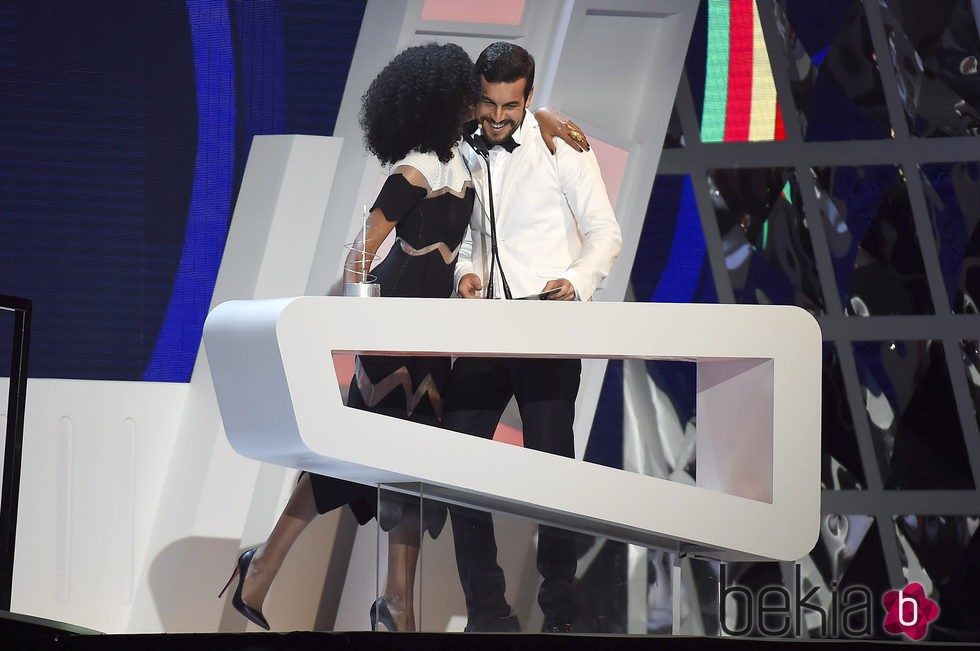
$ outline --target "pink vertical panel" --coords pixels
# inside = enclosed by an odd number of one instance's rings
[[[628,152],[624,150],[599,140],[593,136],[588,136],[589,143],[596,156],[611,205],[615,207],[618,195],[624,176],[629,156]]]
[[[355,355],[351,354],[333,353],[332,355],[334,367],[337,379],[340,386],[345,389],[349,387],[355,370]]]
[[[520,25],[526,0],[425,0],[421,16],[422,21],[437,21],[498,24],[503,25]]]

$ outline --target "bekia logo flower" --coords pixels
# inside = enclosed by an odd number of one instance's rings
[[[923,587],[916,581],[899,590],[892,590],[884,594],[882,601],[886,611],[886,615],[883,626],[888,633],[895,635],[903,633],[913,640],[920,640],[926,635],[929,624],[937,618],[939,614],[938,604],[926,596]]]

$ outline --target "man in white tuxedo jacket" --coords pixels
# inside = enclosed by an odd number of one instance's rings
[[[482,96],[476,109],[480,132],[463,151],[478,195],[469,235],[461,245],[456,268],[457,293],[461,298],[520,298],[542,294],[542,300],[590,300],[619,253],[622,237],[592,151],[580,153],[558,139],[553,156],[540,136],[534,116],[527,109],[533,92],[534,62],[526,50],[509,42],[491,44],[477,59],[476,70],[482,85]],[[459,358],[455,362],[445,398],[444,427],[490,439],[509,400],[515,396],[521,414],[526,448],[574,457],[573,418],[582,364],[579,359]],[[492,521],[487,513],[452,507],[457,563],[467,604],[468,630],[519,630],[519,622],[504,598],[504,575],[497,562]],[[545,631],[572,631],[579,612],[574,576],[577,559],[573,538],[558,530],[541,526],[538,539],[538,569],[543,578],[537,599],[545,616]]]

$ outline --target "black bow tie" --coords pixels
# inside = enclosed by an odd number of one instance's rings
[[[499,143],[495,143],[492,148],[501,147],[508,152],[513,152],[519,145],[512,136],[508,136],[505,140]]]

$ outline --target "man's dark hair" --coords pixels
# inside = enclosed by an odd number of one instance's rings
[[[525,79],[524,97],[528,98],[534,82],[535,64],[533,58],[527,50],[510,42],[499,41],[491,44],[479,55],[475,65],[476,74],[491,83],[511,83],[521,79]]]

